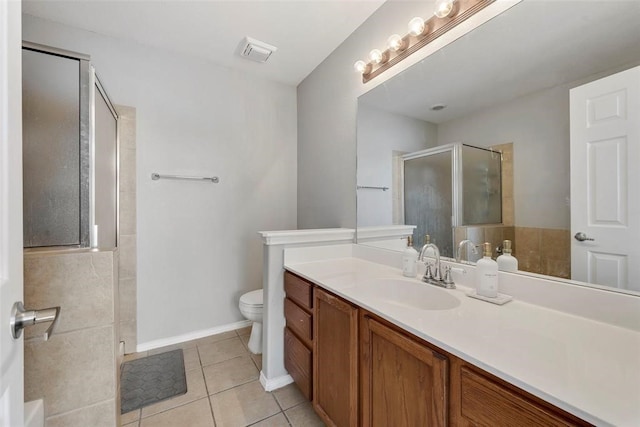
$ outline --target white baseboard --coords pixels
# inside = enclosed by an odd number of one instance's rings
[[[179,344],[188,341],[239,329],[249,326],[253,323],[249,320],[245,320],[237,322],[203,330],[196,331],[185,334],[151,341],[144,343],[138,343],[136,347],[136,352],[141,352],[163,347],[170,345]]]
[[[262,371],[260,373],[260,382],[265,390],[265,391],[269,392],[283,387],[289,384],[293,383],[293,379],[289,374],[271,379],[267,379]]]

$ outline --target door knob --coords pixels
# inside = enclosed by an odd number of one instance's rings
[[[583,232],[577,232],[574,237],[577,240],[582,242],[583,241],[593,241],[596,239],[587,237],[587,235]]]
[[[60,312],[60,307],[53,307],[40,310],[25,310],[23,303],[20,300],[13,305],[10,324],[12,335],[14,339],[18,339],[21,335],[24,327],[40,323],[48,322],[52,322],[51,324],[44,334],[44,340],[47,341],[53,332],[58,320]]]

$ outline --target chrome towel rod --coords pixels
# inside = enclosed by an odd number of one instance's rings
[[[213,183],[219,183],[219,179],[217,176],[209,177],[188,176],[180,175],[163,175],[156,173],[151,173],[151,179],[154,180],[167,179],[186,180],[205,181],[209,181]]]
[[[390,188],[389,187],[371,186],[357,186],[357,189],[375,189],[379,190],[386,191]]]

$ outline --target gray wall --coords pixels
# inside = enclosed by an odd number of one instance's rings
[[[433,10],[433,2],[415,1],[389,1],[385,3],[302,82],[298,87],[298,228],[344,227],[356,227],[356,131],[357,97],[390,78],[494,16],[500,11],[510,7],[513,3],[495,2],[476,15],[376,78],[363,85],[360,75],[354,72],[353,65],[356,60],[365,59],[372,48],[384,48],[387,39],[392,33],[406,34],[408,21],[415,16],[429,16]]]
[[[421,120],[387,112],[360,104],[358,108],[357,119],[357,185],[382,186],[390,187],[389,191],[365,189],[358,190],[357,199],[357,208],[358,214],[357,223],[359,227],[386,225],[392,224],[393,202],[394,193],[392,171],[392,164],[394,151],[409,153],[435,146],[437,142],[437,129],[434,124]]]
[[[431,8],[423,2],[387,2],[363,24],[298,86],[298,228],[356,227],[356,131],[357,97],[379,83],[381,79],[362,85],[361,76],[353,71],[354,61],[364,59],[371,49],[384,46],[389,35],[395,32],[404,34],[408,20],[419,11]]]
[[[238,308],[238,299],[243,292],[262,287],[262,247],[257,230],[296,229],[296,91],[294,87],[272,82],[202,60],[62,25],[25,15],[23,33],[26,40],[89,54],[113,103],[135,106],[137,114],[137,183],[138,343],[142,345],[213,330],[243,320]],[[219,175],[221,184],[177,181],[151,181],[151,172],[191,175]]]
[[[484,147],[513,142],[515,225],[519,227],[550,228],[570,229],[570,138],[569,93],[571,89],[638,65],[638,62],[632,62],[579,80],[544,89],[451,121],[438,125],[438,145],[454,142],[461,142]]]
[[[438,145],[457,142],[483,147],[513,142],[514,146],[514,178],[515,224],[521,227],[556,228],[570,228],[570,214],[569,197],[570,193],[569,154],[569,85],[563,85],[543,90],[481,111],[471,115],[440,124],[438,128]]]

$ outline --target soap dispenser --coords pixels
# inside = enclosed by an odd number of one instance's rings
[[[503,240],[503,253],[497,258],[498,268],[501,271],[514,272],[518,272],[518,262],[516,258],[512,254],[512,242],[509,240]]]
[[[476,292],[478,295],[490,298],[496,298],[498,295],[498,263],[491,258],[492,250],[491,243],[487,242],[483,244],[483,251],[484,257],[478,261],[476,265],[477,279],[477,285]]]
[[[407,247],[403,253],[402,261],[403,275],[407,277],[415,278],[417,274],[417,263],[418,255],[417,251],[413,247],[413,240],[412,236],[407,236]]]

